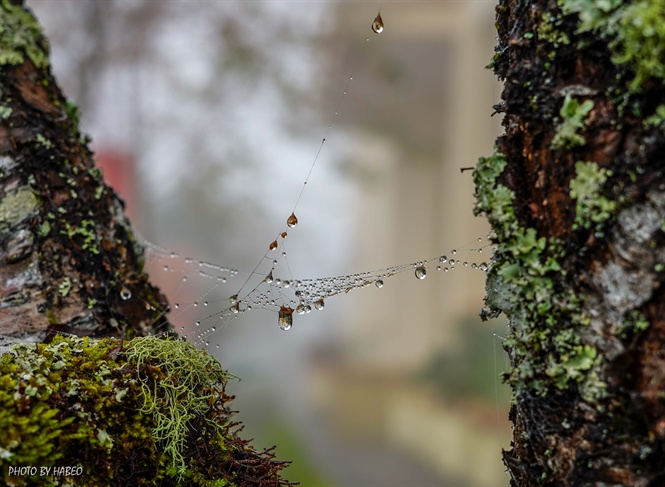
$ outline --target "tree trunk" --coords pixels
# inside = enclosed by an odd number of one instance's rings
[[[513,367],[505,376],[514,393],[510,417],[515,429],[511,449],[503,454],[513,485],[662,485],[665,481],[665,286],[665,179],[665,1],[501,0],[497,8],[498,45],[492,63],[495,73],[506,82],[501,103],[494,108],[504,114],[505,134],[497,140],[496,154],[480,160],[475,172],[477,211],[487,214],[496,234],[497,249],[488,275],[485,317],[503,313],[509,318],[509,334],[504,343]]]
[[[130,223],[123,213],[123,203],[116,193],[105,184],[100,170],[95,167],[87,139],[79,132],[77,106],[66,100],[54,79],[49,64],[47,42],[33,16],[22,8],[20,1],[1,0],[0,16],[0,335],[44,339],[58,331],[78,335],[128,337],[147,334],[171,327],[163,317],[167,300],[149,281],[143,270],[143,249],[134,237]]]

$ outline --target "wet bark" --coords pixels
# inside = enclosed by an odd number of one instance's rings
[[[504,113],[505,134],[497,140],[497,155],[506,162],[491,190],[504,186],[514,192],[509,211],[514,213],[515,222],[506,228],[507,217],[486,204],[478,209],[487,214],[497,233],[498,251],[488,278],[487,314],[506,313],[511,331],[505,345],[514,367],[506,378],[515,392],[510,417],[514,428],[511,448],[502,455],[514,485],[664,485],[665,477],[665,293],[663,265],[665,257],[665,135],[656,107],[665,104],[665,85],[655,71],[638,83],[639,58],[627,63],[618,59],[627,52],[627,33],[621,31],[630,4],[604,8],[614,2],[589,2],[502,0],[497,7],[498,45],[492,68],[506,84],[497,111]],[[542,243],[534,246],[516,238],[525,229],[533,229]],[[663,25],[665,10],[655,2],[649,7]],[[589,183],[589,195],[581,197],[583,182]],[[592,168],[593,177],[583,178],[584,169]],[[567,121],[569,132],[561,134]]]
[[[32,15],[21,6],[23,2],[3,0],[0,4],[0,335],[44,340],[56,332],[102,337],[107,336],[125,338],[153,333],[171,326],[162,316],[167,305],[165,297],[149,281],[143,269],[143,248],[135,238],[130,223],[124,214],[122,200],[104,181],[102,173],[94,164],[94,156],[88,145],[89,140],[79,131],[77,107],[65,98],[51,72],[48,56],[48,45]]]

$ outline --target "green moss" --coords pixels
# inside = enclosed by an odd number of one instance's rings
[[[2,20],[0,24],[0,65],[10,64],[15,65],[23,63],[26,55],[39,69],[48,66],[48,45],[34,16],[28,11],[18,6],[13,5],[9,0],[0,0],[0,11]]]
[[[612,20],[614,13],[622,3],[622,0],[558,0],[558,4],[565,14],[577,14],[579,18],[578,32],[582,32],[593,31],[607,28],[607,24]]]
[[[58,290],[61,296],[66,297],[69,293],[71,289],[72,285],[72,283],[69,277],[65,277],[65,278],[58,286]]]
[[[644,120],[644,124],[647,126],[656,127],[663,129],[665,128],[665,105],[662,104],[657,106],[654,114]]]
[[[588,162],[578,161],[575,166],[576,172],[576,177],[570,181],[570,196],[577,201],[576,208],[576,218],[574,228],[582,227],[587,228],[600,225],[613,215],[616,209],[616,203],[601,194],[602,187],[612,172],[604,168],[599,168],[595,162]]]
[[[561,121],[556,129],[556,133],[552,140],[551,145],[552,149],[565,150],[569,150],[586,144],[584,137],[578,133],[585,129],[584,120],[595,104],[590,100],[586,100],[581,104],[569,94],[567,94],[560,110]]]
[[[566,45],[570,44],[570,39],[568,35],[560,30],[561,18],[553,16],[550,12],[545,12],[542,16],[541,22],[538,27],[537,34],[538,32],[538,39],[550,43],[554,48],[558,48],[561,45]]]
[[[229,376],[214,358],[183,341],[173,338],[137,338],[128,342],[112,339],[99,340],[57,336],[51,344],[19,345],[0,357],[0,455],[0,473],[3,485],[190,485],[197,486],[282,485],[278,472],[285,464],[273,460],[269,453],[257,453],[236,435],[227,404],[232,398],[223,391]],[[9,469],[22,466],[55,467],[75,467],[78,473],[60,476],[35,474],[11,475]]]
[[[95,223],[93,220],[83,220],[80,227],[72,227],[69,222],[64,222],[64,229],[61,233],[71,239],[80,242],[81,248],[94,254],[98,254],[100,253],[97,241],[97,237]]]

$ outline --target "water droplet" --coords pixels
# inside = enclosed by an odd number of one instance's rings
[[[488,267],[487,263],[483,262],[479,265],[480,270],[485,271],[489,268]]]
[[[371,27],[373,32],[379,34],[384,30],[384,24],[381,16],[380,11],[373,21]]]
[[[465,267],[468,266],[468,262],[465,261],[463,264]]]
[[[174,306],[175,309],[179,309],[179,304],[177,303],[175,303]]]
[[[289,288],[291,283],[289,282],[291,281],[285,280],[282,283],[282,284],[284,288]]]
[[[128,288],[124,287],[120,290],[120,296],[122,300],[128,300],[132,297],[132,293],[131,292]]]
[[[415,275],[417,278],[422,280],[423,279],[426,277],[426,268],[422,266],[418,266],[415,271]]]
[[[297,306],[295,311],[296,311],[297,314],[301,314],[301,315],[305,313],[306,311],[305,305],[301,304]]]
[[[325,304],[323,299],[320,299],[315,302],[314,301],[314,305],[315,309],[320,310],[321,310],[324,308]]]
[[[279,327],[284,331],[288,331],[292,327],[293,319],[292,315],[293,313],[293,309],[287,306],[281,306],[279,311],[278,320]]]
[[[272,251],[273,251],[278,248],[278,244],[277,240],[274,240],[269,246],[269,250]]]
[[[447,257],[444,255],[443,255],[439,258],[439,262],[443,263],[447,262]]]
[[[378,288],[382,288],[384,285],[384,283],[382,279],[379,279],[375,281],[375,286]]]
[[[454,249],[450,252],[454,255],[458,252],[456,251],[458,250]]]
[[[284,250],[282,253],[282,257],[283,255],[285,257],[287,254],[286,250],[285,252]]]
[[[166,265],[164,265],[163,269],[166,273],[167,272],[169,271],[169,267]]]
[[[232,312],[232,313],[237,314],[240,312],[240,305],[241,304],[237,303],[235,305],[230,308]]]
[[[444,272],[448,272],[449,270],[448,266],[447,268],[446,266],[444,269]]]
[[[202,304],[204,304],[204,306],[208,306],[209,305],[208,301],[206,301]]]
[[[174,259],[178,256],[177,255],[175,252],[171,252],[170,255],[171,258]]]
[[[268,275],[264,278],[264,282],[269,284],[273,282],[273,275],[272,270],[271,270]]]
[[[298,220],[295,214],[296,213],[292,213],[287,220],[287,226],[293,228],[291,227],[295,227],[298,223]]]
[[[439,265],[437,265],[436,269],[437,271],[441,271],[442,267]]]
[[[196,321],[195,324],[198,328],[199,327],[201,323],[200,321]]]
[[[230,297],[229,298],[229,302],[232,304],[236,304],[238,301],[238,295],[236,294]]]

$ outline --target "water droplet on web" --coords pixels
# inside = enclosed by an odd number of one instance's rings
[[[465,267],[468,266],[468,262],[465,261],[463,264]]]
[[[124,287],[120,290],[120,296],[122,300],[128,300],[132,297],[132,293],[131,292],[128,288]]]
[[[295,214],[296,213],[292,213],[287,220],[287,226],[293,228],[291,227],[295,227],[298,223],[298,220]]]
[[[289,288],[290,286],[290,281],[286,280],[285,280],[281,282],[283,283],[282,284],[284,288]]]
[[[286,238],[288,234],[287,233],[286,231],[283,232],[279,235],[283,238]]]
[[[198,328],[199,327],[201,323],[200,321],[196,321],[195,324]]]
[[[426,277],[426,271],[425,267],[421,266],[418,266],[415,271],[415,275],[417,278],[422,280],[423,279]]]
[[[314,304],[315,309],[320,310],[321,310],[324,308],[325,304],[323,299],[318,299]]]
[[[444,255],[443,255],[439,258],[439,262],[443,263],[447,262],[447,257]]]
[[[270,244],[269,249],[270,251],[274,251],[278,247],[278,243],[277,240],[275,240]]]
[[[232,312],[232,313],[237,314],[240,312],[240,305],[241,304],[237,303],[235,305],[230,308]]]
[[[380,11],[373,21],[371,27],[373,32],[379,34],[384,30],[384,24],[381,16]]]
[[[292,315],[293,313],[293,309],[287,306],[281,306],[279,311],[278,318],[278,324],[280,328],[284,331],[288,331],[292,327],[293,319]]]
[[[236,304],[238,300],[238,295],[236,294],[230,297],[229,298],[229,302],[232,304]]]
[[[175,303],[174,306],[175,309],[179,309],[179,304],[177,303]]]
[[[164,271],[167,272],[169,271],[169,267],[166,265],[164,265],[163,268]]]
[[[384,285],[384,283],[382,279],[379,279],[375,281],[375,286],[378,288],[382,288]]]
[[[439,265],[437,265],[436,269],[437,271],[441,271],[442,267]]]
[[[454,249],[450,252],[454,255],[458,252],[456,251],[458,250]]]
[[[273,275],[272,270],[271,270],[268,275],[264,278],[264,282],[269,284],[273,282]]]
[[[305,313],[306,311],[305,305],[301,304],[297,306],[295,312],[296,310],[296,313],[301,315]]]

